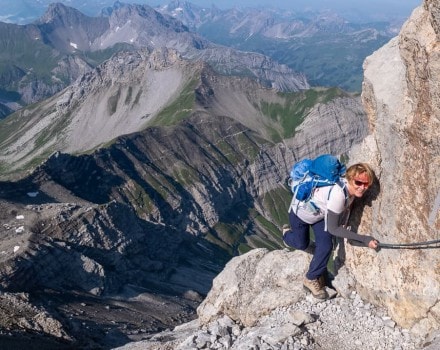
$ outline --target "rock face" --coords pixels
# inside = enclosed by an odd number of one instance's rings
[[[299,252],[292,254],[287,251],[269,253],[264,249],[255,249],[242,259],[234,259],[229,262],[222,273],[214,279],[213,286],[208,295],[198,309],[199,320],[203,325],[222,315],[227,315],[234,320],[238,321],[245,326],[254,326],[260,318],[276,308],[288,306],[304,298],[305,294],[300,283],[292,283],[292,281],[300,280],[307,270],[310,257],[307,253]],[[307,255],[308,259],[303,257]]]
[[[438,82],[440,78],[439,42],[440,38],[440,5],[438,1],[425,0],[421,7],[417,8],[404,26],[399,36],[369,57],[364,63],[365,75],[362,97],[369,119],[371,134],[361,146],[352,151],[351,158],[355,160],[371,162],[378,175],[380,187],[374,188],[361,214],[354,216],[354,223],[360,233],[370,233],[383,243],[407,243],[437,240],[440,236],[439,196],[440,192],[440,88]],[[388,308],[392,316],[399,324],[412,329],[414,333],[427,334],[440,327],[440,260],[437,243],[430,248],[406,249],[381,249],[378,253],[348,246],[346,265],[353,275],[355,288],[370,301]]]
[[[362,105],[358,103],[357,99],[337,99],[328,103],[318,105],[310,112],[305,120],[296,130],[295,137],[285,142],[288,148],[293,150],[299,159],[309,156],[314,152],[309,152],[319,146],[321,149],[320,153],[332,153],[332,150],[339,150],[350,149],[353,145],[358,143],[358,140],[364,138],[368,129],[367,121],[364,115],[365,111],[363,110]],[[338,134],[346,135],[344,137],[333,137]],[[332,121],[329,123],[323,123],[324,119]],[[350,125],[345,122],[350,119]]]
[[[13,191],[16,203],[0,201],[2,228],[0,246],[0,346],[4,338],[17,349],[33,335],[39,338],[35,340],[43,349],[45,339],[58,344],[55,348],[63,349],[69,343],[74,343],[76,348],[86,348],[93,342],[99,348],[122,344],[126,336],[132,337],[161,330],[190,320],[194,317],[195,309],[209,289],[213,278],[221,269],[227,258],[226,254],[213,245],[159,224],[148,223],[138,218],[132,209],[115,201],[102,205],[96,205],[69,194],[51,181],[45,181],[45,191],[30,192],[35,204],[23,205],[16,202],[26,201],[26,191],[32,184],[23,182],[18,186],[24,191],[23,196],[11,186],[2,187]],[[76,203],[67,203],[72,198]],[[47,193],[51,198],[47,204]],[[6,191],[0,190],[3,197]]]

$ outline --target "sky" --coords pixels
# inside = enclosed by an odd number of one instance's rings
[[[293,10],[297,12],[302,12],[307,9],[312,10],[323,10],[328,9],[332,10],[349,21],[356,22],[381,21],[400,20],[408,18],[413,10],[422,4],[423,0],[185,0],[197,5],[204,7],[210,7],[212,4],[221,9],[228,9],[236,7],[275,7],[280,9]],[[113,5],[116,0],[4,0],[0,0],[0,21],[9,21],[8,18],[12,15],[28,16],[21,20],[33,20],[43,14],[48,4],[54,2],[61,2],[69,6],[75,7],[84,13],[93,16],[98,15],[102,8]],[[145,4],[154,7],[161,5],[168,4],[172,0],[118,0],[124,3],[128,3]],[[23,14],[23,9],[28,8],[29,13]],[[85,10],[87,6],[90,6],[90,11]],[[79,3],[82,7],[76,7]]]
[[[343,12],[355,14],[359,14],[373,16],[377,18],[384,16],[391,19],[394,15],[396,18],[405,17],[409,17],[413,9],[421,5],[424,0],[222,0],[218,1],[212,0],[190,0],[188,1],[200,6],[211,6],[212,4],[221,9],[231,8],[237,6],[243,7],[250,6],[250,7],[261,6],[265,7],[270,6],[290,10],[295,10],[308,8],[315,9],[330,9],[335,10],[339,13]],[[169,2],[165,0],[144,0],[147,4],[156,5],[165,4]]]

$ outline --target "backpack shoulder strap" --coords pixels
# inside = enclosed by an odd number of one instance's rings
[[[344,207],[346,207],[348,202],[349,196],[348,190],[345,182],[341,179],[337,180],[339,181],[336,181],[335,185],[331,187],[328,194],[327,201],[329,200],[332,189],[333,191],[334,186],[338,186],[341,187],[344,193],[345,200],[344,205]],[[328,214],[326,210],[324,221],[325,223],[325,229],[327,232],[327,216]]]
[[[347,187],[345,182],[341,179],[337,180],[339,181],[336,181],[335,185],[337,185],[342,188],[342,189],[344,193],[345,201],[344,206],[346,206],[348,201],[349,195]],[[332,186],[329,191],[328,195],[327,200],[329,200],[330,196],[331,193],[334,187],[335,186]]]

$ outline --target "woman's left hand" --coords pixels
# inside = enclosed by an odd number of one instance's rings
[[[377,249],[379,244],[379,242],[377,240],[373,239],[368,243],[368,247],[372,249]]]

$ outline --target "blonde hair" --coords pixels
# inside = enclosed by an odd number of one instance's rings
[[[370,187],[373,182],[375,177],[374,171],[371,168],[367,163],[357,163],[355,164],[350,166],[347,170],[345,176],[348,181],[352,180],[357,176],[361,174],[366,173]]]

